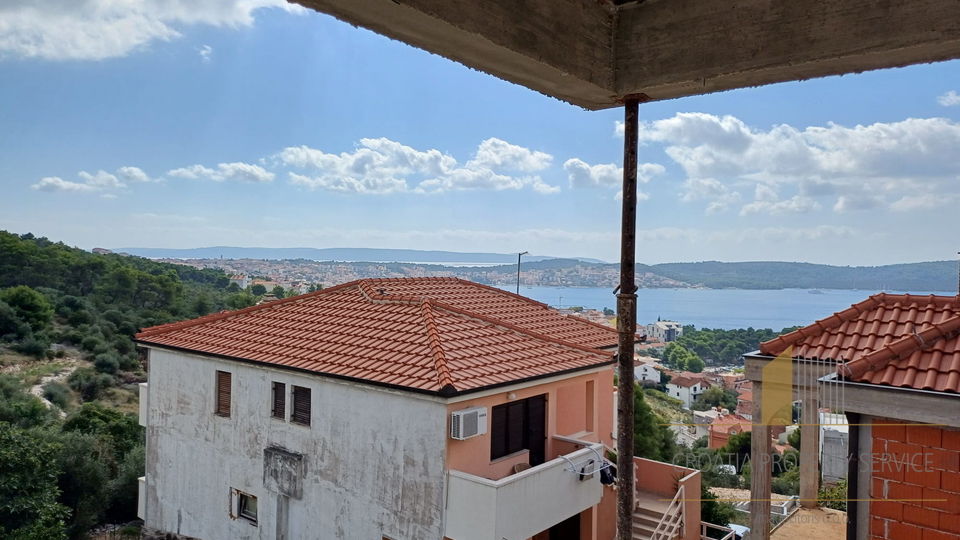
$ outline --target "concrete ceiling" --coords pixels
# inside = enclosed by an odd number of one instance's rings
[[[292,0],[307,7],[587,109],[602,109],[617,106],[627,94],[644,94],[643,99],[654,101],[745,87],[960,58],[960,0],[648,0],[641,2],[590,0]]]

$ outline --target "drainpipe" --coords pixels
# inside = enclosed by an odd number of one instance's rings
[[[861,415],[858,413],[846,412],[847,424],[853,429],[848,429],[848,462],[847,485],[847,525],[846,536],[848,540],[857,540],[857,533],[859,466],[859,444],[861,425]]]
[[[634,417],[633,363],[634,351],[634,336],[636,332],[636,306],[637,302],[635,276],[637,178],[638,126],[638,107],[641,95],[631,95],[624,99],[625,121],[621,237],[620,284],[614,292],[617,293],[618,367],[618,424],[617,457],[618,486],[617,495],[617,539],[628,540],[632,538],[634,501],[633,433]]]

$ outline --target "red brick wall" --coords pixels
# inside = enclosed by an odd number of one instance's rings
[[[872,429],[874,459],[870,493],[870,540],[960,540],[960,431],[951,429],[910,424],[888,419],[875,419]]]

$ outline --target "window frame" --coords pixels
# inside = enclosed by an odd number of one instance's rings
[[[258,525],[258,499],[256,496],[237,490],[236,489],[237,501],[237,517],[245,520],[253,525]],[[249,502],[252,501],[254,509],[253,508],[252,517],[249,512]]]
[[[231,418],[232,400],[232,372],[221,370],[216,370],[215,379],[215,391],[214,396],[215,400],[214,415],[226,418]],[[226,390],[223,389],[226,382]]]
[[[310,427],[312,422],[312,389],[308,387],[300,386],[291,384],[291,402],[290,423],[306,427]],[[302,415],[304,408],[301,402],[305,394],[306,402],[306,421],[303,420]]]

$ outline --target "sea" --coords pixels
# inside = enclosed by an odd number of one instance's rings
[[[780,330],[791,326],[805,326],[851,306],[881,291],[863,290],[821,290],[791,289],[769,290],[711,289],[639,289],[638,294],[638,324],[649,324],[659,319],[676,321],[699,328],[724,329],[748,328]],[[519,294],[554,307],[570,307],[577,306],[601,310],[605,308],[616,309],[616,298],[611,289],[589,288],[521,287]],[[933,292],[937,294],[955,296],[956,292]],[[516,287],[502,286],[504,290],[516,292]],[[930,294],[930,291],[911,291],[911,294]]]

